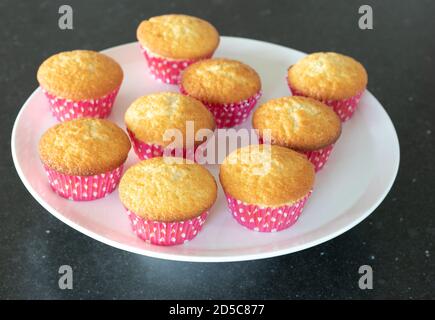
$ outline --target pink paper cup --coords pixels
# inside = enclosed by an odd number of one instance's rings
[[[309,151],[299,152],[307,156],[308,160],[313,163],[313,164],[315,168],[315,172],[317,172],[323,168],[323,167],[326,163],[332,151],[334,145],[331,145],[324,148],[317,150],[313,151]]]
[[[154,79],[155,79],[166,84],[171,84],[176,85],[180,83],[181,77],[181,72],[191,64],[203,59],[211,58],[212,55],[206,56],[202,58],[198,59],[180,59],[182,60],[174,59],[170,59],[157,56],[148,50],[140,46],[142,52],[147,62],[150,72]]]
[[[51,189],[62,197],[76,201],[88,201],[102,198],[114,191],[119,183],[123,169],[123,165],[113,170],[106,173],[88,176],[79,176],[63,174],[44,165],[44,168],[46,172]]]
[[[136,138],[133,132],[127,129],[129,136],[133,146],[134,151],[140,160],[144,160],[149,159],[155,157],[170,156],[177,157],[181,157],[189,160],[196,161],[198,152],[203,152],[203,148],[205,148],[205,143],[198,145],[193,148],[188,148],[170,149],[166,150],[163,146],[156,144],[148,144],[143,142]]]
[[[134,213],[127,209],[127,213],[131,222],[133,232],[141,239],[148,243],[165,246],[177,245],[185,243],[193,239],[200,231],[208,215],[208,210],[195,218],[187,220],[174,222],[164,222],[145,219],[140,217]]]
[[[317,172],[323,168],[329,158],[330,155],[332,151],[334,145],[333,144],[331,145],[326,147],[318,150],[312,151],[300,151],[294,150],[300,153],[305,155],[309,161],[313,164],[315,168],[315,172]],[[263,137],[259,136],[258,140],[260,144],[264,144]]]
[[[343,123],[348,120],[353,116],[353,115],[360,101],[362,95],[364,91],[362,91],[354,96],[347,99],[337,100],[327,99],[329,100],[322,100],[316,99],[318,100],[331,107],[332,107]],[[296,96],[300,96],[309,97],[291,86],[287,78],[287,82],[292,95]]]
[[[274,208],[268,207],[261,207],[257,205],[248,204],[234,198],[226,194],[229,210],[237,222],[248,229],[260,232],[277,232],[291,227],[298,219],[311,192],[305,196],[305,197],[291,205],[286,205]]]
[[[74,119],[87,117],[98,118],[104,118],[108,117],[112,109],[116,97],[119,91],[119,87],[110,93],[100,98],[94,99],[88,99],[76,101],[55,96],[42,88],[43,91],[49,102],[52,114],[58,121],[62,122]]]
[[[242,124],[248,117],[263,93],[259,92],[251,97],[245,100],[233,103],[227,104],[217,104],[201,101],[208,109],[213,115],[216,123],[217,128],[229,128],[238,125]],[[180,86],[180,93],[185,95],[189,95],[181,85]]]

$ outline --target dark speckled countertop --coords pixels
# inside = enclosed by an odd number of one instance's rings
[[[0,299],[103,298],[111,299],[140,298],[150,299],[181,298],[229,299],[236,298],[280,299],[309,298],[401,298],[405,299],[435,298],[435,175],[435,126],[435,1],[256,1],[156,1],[68,1],[74,10],[74,31],[62,31],[57,27],[58,9],[64,1],[23,1],[1,0],[0,5],[0,74],[1,124],[0,144],[2,152],[0,160]],[[29,194],[19,179],[12,162],[10,151],[10,139],[13,123],[21,106],[37,85],[35,73],[41,61],[54,52],[79,48],[99,50],[135,40],[135,29],[140,19],[168,12],[182,12],[202,17],[214,23],[222,34],[265,40],[309,52],[324,50],[339,51],[355,57],[365,65],[369,74],[369,89],[383,104],[395,125],[401,145],[401,163],[397,179],[389,195],[370,217],[348,232],[326,243],[304,251],[275,258],[248,262],[215,264],[172,262],[142,256],[122,251],[98,242],[70,228],[45,211]],[[358,27],[358,7],[363,4],[371,4],[374,14],[374,30],[361,31]],[[358,267],[364,264],[372,265],[374,272],[374,290],[358,289]],[[74,290],[58,289],[58,267],[65,264],[72,265],[74,272]]]

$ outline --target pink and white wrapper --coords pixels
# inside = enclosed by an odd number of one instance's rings
[[[134,151],[140,160],[144,160],[149,159],[154,157],[171,156],[180,156],[184,158],[189,160],[196,161],[197,157],[197,152],[203,152],[202,148],[205,148],[205,143],[198,145],[193,148],[187,148],[173,149],[167,150],[167,153],[165,153],[165,149],[163,146],[156,144],[148,144],[143,142],[139,140],[135,137],[134,133],[127,129],[131,141],[133,146]]]
[[[305,196],[305,197],[293,204],[274,208],[268,207],[261,207],[257,205],[248,204],[234,198],[226,194],[228,205],[231,213],[238,223],[251,230],[262,232],[274,232],[283,230],[293,225],[298,219],[311,192]]]
[[[203,59],[211,58],[211,55],[198,59],[180,60],[163,58],[155,55],[148,50],[141,46],[140,45],[141,50],[145,57],[147,61],[150,72],[153,77],[157,80],[167,84],[172,84],[176,85],[180,82],[181,76],[181,72],[191,64]]]
[[[317,172],[323,168],[323,167],[326,163],[332,151],[334,145],[331,145],[321,149],[313,151],[309,151],[299,152],[306,155],[309,161],[313,163],[315,168],[316,173]]]
[[[305,155],[310,162],[313,163],[316,172],[317,172],[323,168],[329,158],[330,155],[332,151],[334,145],[333,144],[319,150],[311,151],[300,151],[294,150],[300,153]],[[262,137],[259,137],[259,144],[263,144],[264,142]]]
[[[353,116],[353,115],[358,105],[362,95],[364,91],[362,91],[354,96],[347,99],[337,100],[327,99],[329,100],[318,100],[331,107],[332,107],[343,123],[348,120]],[[292,87],[288,81],[289,88],[293,95],[298,96],[303,96],[307,97],[308,96]]]
[[[115,190],[120,180],[123,169],[123,165],[111,171],[106,173],[88,176],[79,176],[63,174],[44,165],[44,168],[48,177],[48,180],[51,187],[57,194],[65,198],[76,201],[86,201],[99,199],[109,194]]]
[[[127,209],[127,213],[129,217],[133,231],[137,236],[146,242],[151,244],[167,246],[182,244],[192,240],[198,233],[201,229],[208,215],[208,210],[195,218],[187,220],[174,222],[164,222],[145,219],[138,216],[134,213]]]
[[[46,96],[48,98],[53,116],[59,121],[62,122],[74,119],[87,117],[98,118],[105,118],[109,116],[116,97],[119,91],[119,87],[110,93],[100,98],[94,99],[88,99],[76,101],[55,96],[42,88],[42,90]]]
[[[213,114],[216,124],[217,128],[229,128],[238,125],[242,124],[248,117],[258,101],[261,97],[262,93],[258,92],[253,96],[245,100],[238,102],[227,104],[217,104],[201,101],[208,109]],[[189,95],[182,86],[180,86],[180,92],[185,95]]]

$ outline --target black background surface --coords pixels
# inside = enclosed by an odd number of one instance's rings
[[[434,175],[435,65],[435,1],[219,1],[28,1],[0,0],[0,102],[0,145],[2,152],[0,163],[0,298],[73,298],[222,299],[245,298],[259,299],[316,298],[435,298],[435,207],[433,193],[435,189]],[[332,50],[350,55],[363,62],[369,73],[369,89],[382,103],[395,124],[401,146],[401,164],[396,182],[388,196],[369,218],[350,231],[329,242],[301,252],[276,258],[247,262],[214,264],[173,262],[144,257],[115,249],[85,236],[62,223],[43,209],[26,190],[14,169],[10,152],[10,139],[13,123],[21,106],[37,86],[35,75],[38,66],[48,56],[59,51],[81,48],[99,50],[135,40],[135,31],[139,21],[151,16],[172,12],[196,15],[212,22],[223,35],[239,36],[272,42],[307,52]],[[63,31],[58,28],[58,9],[61,4],[70,4],[74,10],[74,30]],[[370,3],[374,13],[374,30],[363,31],[358,28],[358,7]],[[58,287],[58,267],[64,264],[72,265],[74,272],[74,289],[62,291]],[[372,265],[374,272],[374,290],[358,289],[358,267],[364,264]]]

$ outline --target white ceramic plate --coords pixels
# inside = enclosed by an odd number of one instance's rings
[[[359,107],[351,120],[344,124],[342,135],[335,147],[328,163],[317,175],[314,191],[297,223],[287,230],[269,234],[250,231],[239,225],[228,212],[222,190],[219,186],[219,196],[202,230],[195,239],[184,245],[164,247],[147,244],[136,237],[130,229],[129,221],[119,200],[117,191],[104,199],[88,202],[75,202],[63,199],[51,191],[38,157],[37,146],[41,134],[56,122],[49,111],[48,102],[38,88],[27,100],[18,115],[12,133],[12,154],[17,171],[25,186],[37,201],[53,215],[73,228],[97,240],[121,249],[149,256],[172,260],[214,262],[249,260],[276,256],[290,253],[314,246],[333,238],[348,230],[366,218],[384,199],[392,185],[397,173],[399,162],[399,143],[392,123],[384,109],[372,94],[365,92]],[[216,57],[229,57],[243,61],[255,68],[260,74],[263,84],[263,96],[260,103],[272,98],[289,95],[285,79],[287,67],[298,61],[305,53],[273,44],[244,38],[223,37]],[[125,78],[110,118],[124,128],[123,117],[125,110],[135,98],[149,93],[163,91],[177,91],[177,87],[158,83],[148,75],[146,63],[137,43],[130,43],[103,51],[121,64],[125,74]],[[132,150],[127,161],[127,168],[138,160]],[[208,165],[209,170],[218,178],[218,165]],[[250,128],[250,118],[241,127]]]

